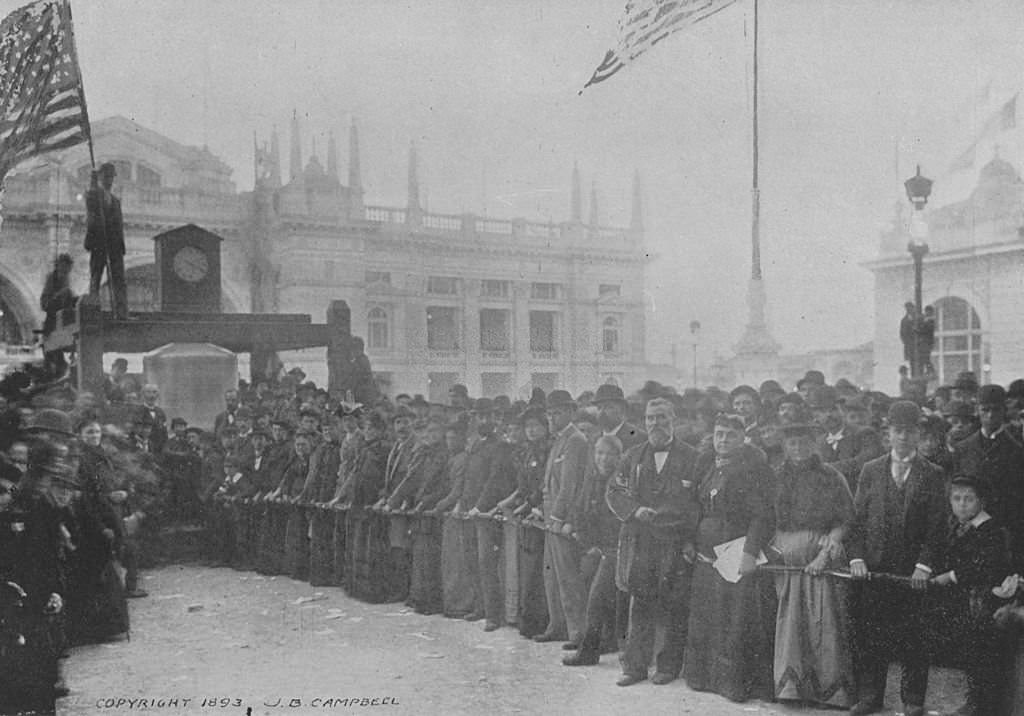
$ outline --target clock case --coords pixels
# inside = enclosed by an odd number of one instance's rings
[[[194,224],[188,224],[160,234],[154,237],[157,282],[156,295],[159,310],[166,312],[221,313],[221,246],[222,238]],[[189,282],[179,277],[174,269],[174,257],[184,247],[191,247],[200,251],[206,258],[208,270],[205,276],[197,282]]]

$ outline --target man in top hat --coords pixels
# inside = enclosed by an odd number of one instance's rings
[[[98,296],[103,274],[108,270],[108,278],[113,291],[113,309],[116,319],[128,318],[126,285],[124,269],[125,244],[121,200],[111,192],[116,172],[114,165],[108,162],[100,165],[99,169],[92,172],[90,188],[86,192],[87,225],[84,247],[90,254],[90,294]]]
[[[611,384],[602,384],[595,393],[591,403],[598,408],[598,423],[603,435],[616,437],[622,444],[623,450],[627,451],[634,446],[646,442],[647,436],[642,429],[626,421],[628,405],[621,387]]]
[[[550,623],[543,633],[535,636],[533,640],[543,642],[561,640],[567,637],[572,649],[577,649],[581,642],[585,625],[586,592],[584,582],[579,569],[579,550],[572,536],[574,527],[568,520],[583,480],[589,453],[589,444],[585,436],[571,421],[578,406],[566,390],[554,390],[547,398],[547,413],[553,444],[547,460],[543,488],[543,514],[548,531],[545,538],[544,581]]]
[[[988,512],[1011,531],[1014,565],[1019,569],[1024,566],[1024,460],[1024,446],[1007,430],[1006,409],[1006,392],[1000,385],[984,385],[978,391],[977,415],[980,425],[978,430],[954,446],[954,473],[970,475],[989,484]]]
[[[829,386],[816,386],[809,395],[808,405],[815,423],[824,431],[819,443],[819,453],[823,461],[838,469],[846,478],[852,493],[856,492],[858,476],[864,464],[884,453],[879,435],[870,427],[866,425],[868,408],[865,400],[859,396],[848,399],[840,411],[837,392]]]
[[[911,587],[880,579],[858,587],[854,609],[856,633],[860,640],[858,669],[861,700],[851,710],[851,714],[871,714],[882,710],[889,661],[897,660],[902,664],[901,698],[906,716],[923,716],[928,677],[928,659],[923,640],[921,619],[924,591],[935,569],[935,552],[945,528],[948,511],[942,470],[918,455],[921,410],[911,401],[895,401],[888,411],[890,453],[865,463],[859,477],[847,542],[851,574],[861,580],[874,571],[910,578]]]

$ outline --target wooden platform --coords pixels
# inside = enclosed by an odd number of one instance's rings
[[[102,311],[96,297],[83,296],[74,309],[67,309],[58,316],[58,325],[43,341],[44,351],[60,350],[75,351],[78,357],[78,385],[92,392],[101,389],[104,381],[102,358],[105,352],[130,353],[145,353],[171,343],[209,343],[237,353],[256,354],[327,346],[329,372],[340,366],[342,371],[349,353],[350,315],[345,301],[333,301],[328,308],[328,323],[314,324],[308,314],[235,314],[213,313],[131,313],[128,320],[116,320],[111,312]],[[332,376],[332,383],[343,378]]]

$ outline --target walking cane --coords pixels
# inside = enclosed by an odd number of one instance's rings
[[[824,570],[818,575],[811,575],[802,567],[797,566],[775,565],[766,564],[758,566],[758,571],[762,573],[775,574],[807,574],[808,576],[829,577],[852,581],[856,580],[850,572],[838,570]],[[910,586],[913,581],[910,577],[883,572],[869,572],[863,581],[872,581],[887,582]]]

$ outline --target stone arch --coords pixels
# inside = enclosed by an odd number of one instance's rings
[[[25,282],[19,273],[12,271],[9,266],[0,263],[0,310],[4,311],[0,319],[0,342],[30,344],[34,341],[33,330],[41,328],[43,315],[34,297],[37,291],[41,294],[42,286],[35,290]]]

